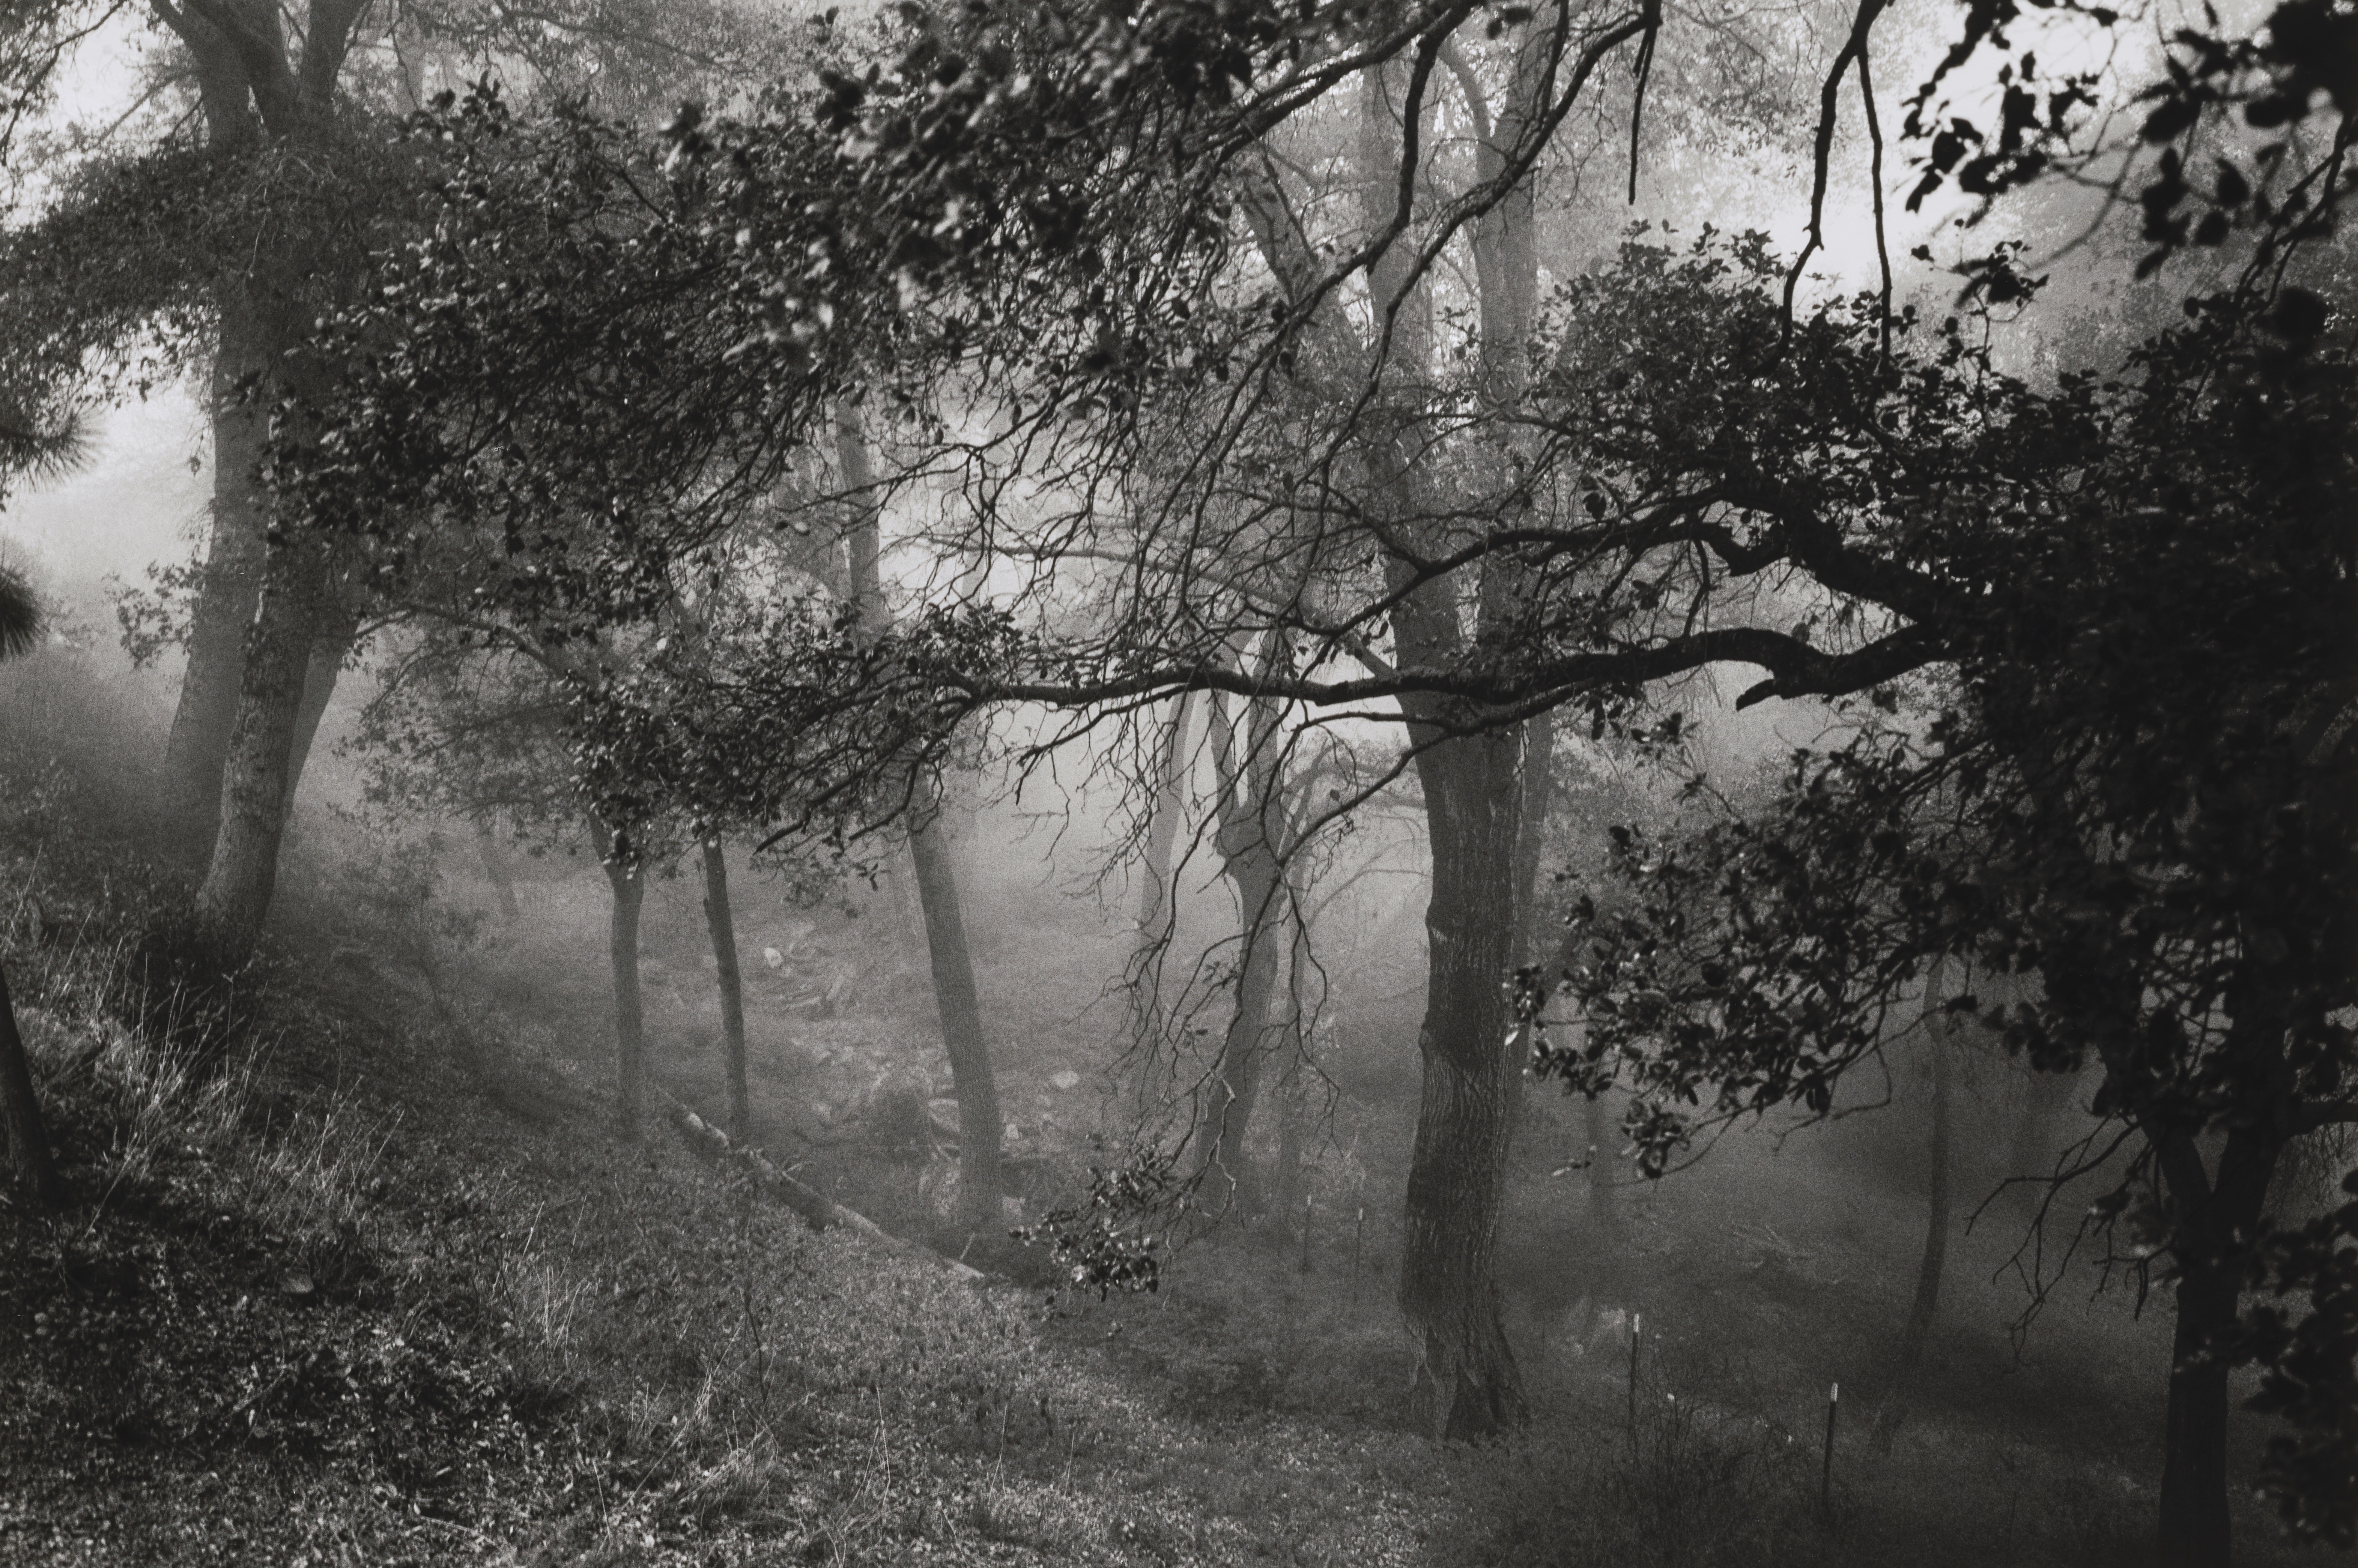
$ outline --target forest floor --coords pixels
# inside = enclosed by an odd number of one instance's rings
[[[633,1143],[615,1135],[591,1006],[511,983],[544,960],[517,948],[506,988],[439,977],[416,914],[378,877],[291,893],[271,957],[229,997],[235,1043],[193,1066],[127,976],[153,894],[128,850],[16,836],[0,888],[0,944],[73,1197],[60,1216],[0,1210],[0,1564],[665,1564],[1019,1563],[1109,1564],[2130,1564],[2146,1561],[2153,1390],[2076,1352],[1994,1386],[2003,1335],[1947,1338],[1898,1423],[1844,1408],[1828,1516],[1820,1514],[1821,1375],[1856,1376],[1894,1309],[1834,1234],[1791,1245],[1773,1222],[1790,1196],[1755,1176],[1588,1219],[1530,1174],[1506,1266],[1536,1415],[1529,1432],[1495,1444],[1438,1446],[1401,1428],[1410,1353],[1388,1303],[1394,1169],[1337,1157],[1311,1217],[1216,1233],[1184,1249],[1155,1295],[1099,1301],[1049,1292],[1036,1259],[977,1286],[837,1230],[816,1234],[652,1122]],[[794,1060],[763,1067],[760,1127],[773,1152],[904,1227],[890,1165],[828,1144],[911,1026],[856,1008],[798,1025]],[[1074,1012],[1037,985],[1001,984],[989,998],[1033,1046],[1008,1072],[1009,1114],[1035,1144],[1035,1202],[1085,1162],[1087,1119],[1056,1080],[1084,1058],[1041,1047]],[[719,1109],[710,1048],[666,1058],[662,1076],[710,1115]],[[2245,1562],[2273,1562],[2272,1529],[2256,1503],[2244,1518]],[[1907,1220],[1862,1200],[1847,1222],[1861,1236]],[[1624,1306],[1647,1314],[1635,1376]]]

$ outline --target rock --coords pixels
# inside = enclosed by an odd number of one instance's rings
[[[1064,1069],[1052,1075],[1048,1080],[1054,1088],[1059,1090],[1068,1091],[1077,1087],[1080,1080],[1080,1075],[1071,1069]]]
[[[785,962],[784,954],[775,947],[765,947],[763,950],[763,961],[768,968],[773,971],[782,969]]]

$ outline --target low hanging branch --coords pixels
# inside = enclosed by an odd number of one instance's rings
[[[982,1272],[885,1230],[871,1220],[782,1171],[757,1150],[736,1148],[725,1132],[709,1124],[687,1106],[659,1087],[655,1089],[675,1128],[692,1150],[710,1161],[733,1162],[753,1177],[760,1188],[801,1215],[815,1231],[837,1225],[860,1235],[889,1251],[946,1270],[958,1279],[979,1283],[986,1278]]]

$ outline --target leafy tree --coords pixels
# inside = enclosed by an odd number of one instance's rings
[[[1775,809],[1671,843],[1625,832],[1616,871],[1637,897],[1616,914],[1582,907],[1569,984],[1589,1024],[1582,1050],[1549,1062],[1580,1089],[1626,1082],[1639,1095],[1628,1126],[1653,1171],[1690,1135],[1693,1099],[1727,1116],[1791,1102],[1823,1112],[1844,1069],[1878,1049],[1887,1015],[1927,967],[1952,954],[1990,973],[2038,973],[2037,998],[1992,1014],[2010,1049],[2047,1070],[2103,1067],[2096,1109],[2118,1121],[2127,1175],[2096,1213],[2125,1266],[2173,1278],[2178,1323],[2162,1502],[2165,1548],[2183,1562],[2226,1560],[2225,1377],[2238,1359],[2268,1367],[2261,1404],[2295,1423],[2270,1448],[2270,1480],[2302,1527],[2337,1536],[2352,1527],[2331,1453],[2347,1453],[2347,1408],[2324,1391],[2350,1374],[2341,1300],[2348,1236],[2271,1231],[2266,1192],[2288,1140],[2358,1116],[2353,1055],[2353,735],[2351,357],[2259,292],[2205,299],[2190,323],[2144,347],[2120,381],[2077,373],[2044,393],[2000,373],[1962,318],[1884,346],[1872,302],[1785,327],[1765,256],[1709,244],[1686,258],[1634,250],[1621,272],[1584,285],[1583,314],[1624,334],[1609,351],[1628,375],[1608,392],[1584,376],[1562,405],[1639,510],[1672,511],[1708,495],[1714,512],[1679,529],[1693,569],[1743,575],[1798,564],[1842,607],[1859,643],[1812,675],[1773,677],[1749,697],[1875,688],[1910,671],[1938,671],[1937,718],[1915,730],[1863,709],[1846,743],[1796,756]],[[2238,1297],[2249,1286],[2311,1295],[2301,1319],[2267,1305],[2239,1320]]]
[[[324,399],[329,371],[305,342],[311,321],[362,275],[363,254],[413,209],[416,164],[381,134],[385,118],[415,107],[427,69],[451,78],[491,64],[579,90],[627,79],[636,90],[712,86],[725,66],[763,58],[732,45],[733,18],[713,6],[654,8],[626,0],[581,0],[525,12],[495,2],[434,8],[319,0],[295,24],[273,0],[154,0],[152,20],[171,46],[154,55],[146,99],[186,108],[151,146],[65,169],[64,199],[9,241],[11,285],[44,308],[19,316],[10,354],[22,384],[85,381],[91,363],[118,357],[100,376],[102,393],[204,365],[215,445],[211,540],[201,567],[174,576],[183,596],[156,626],[157,606],[133,607],[152,623],[130,627],[152,649],[157,630],[187,645],[188,663],[164,767],[162,814],[204,876],[196,913],[207,944],[233,964],[250,948],[273,891],[278,840],[301,762],[362,614],[330,553],[302,542],[276,550],[262,450],[272,421],[297,423]],[[4,24],[7,45],[54,65],[79,38],[126,7],[55,3],[20,7]],[[589,74],[551,76],[562,52]],[[203,128],[199,146],[178,129],[192,120]]]

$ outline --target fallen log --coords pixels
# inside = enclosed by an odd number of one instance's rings
[[[888,1231],[871,1220],[781,1170],[757,1150],[735,1148],[725,1132],[712,1125],[659,1085],[655,1090],[666,1108],[669,1120],[693,1151],[708,1159],[735,1163],[752,1176],[761,1188],[799,1214],[815,1231],[837,1225],[862,1236],[885,1249],[944,1269],[961,1280],[980,1283],[986,1277],[981,1271]]]

